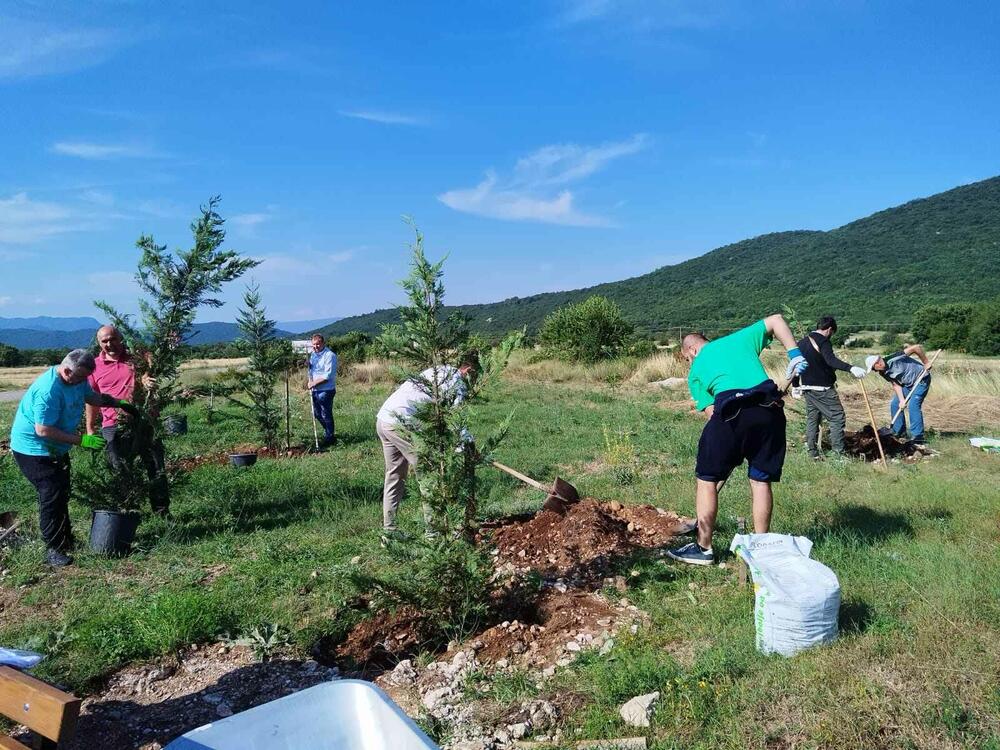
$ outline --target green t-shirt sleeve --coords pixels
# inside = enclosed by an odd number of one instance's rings
[[[769,346],[773,338],[767,330],[766,322],[762,319],[741,330],[736,334],[742,341],[755,350],[758,355]]]
[[[689,389],[697,410],[702,411],[714,402],[713,398],[702,383],[700,379],[694,371],[689,374],[688,381]]]

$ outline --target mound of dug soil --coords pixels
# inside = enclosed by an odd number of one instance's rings
[[[338,670],[324,667],[316,662],[276,658],[264,663],[257,662],[249,648],[215,644],[183,650],[174,657],[149,664],[129,667],[110,677],[104,690],[84,700],[75,736],[66,746],[66,750],[157,750],[178,736],[194,728],[339,676]]]
[[[603,576],[614,559],[624,557],[640,549],[661,547],[692,528],[691,522],[671,512],[650,505],[632,506],[586,498],[569,507],[565,515],[544,510],[532,516],[507,519],[484,527],[484,533],[497,548],[498,566],[520,574],[532,570],[548,578],[561,578],[577,582],[594,580]]]
[[[874,430],[869,424],[856,432],[845,431],[845,447],[848,454],[870,461],[880,461],[879,451]],[[919,446],[911,441],[902,441],[891,435],[879,434],[881,444],[887,458],[898,458],[909,461],[917,461],[924,457],[924,453]]]
[[[415,654],[425,641],[425,623],[421,614],[412,608],[403,607],[393,614],[386,613],[364,620],[352,629],[345,640],[334,648],[332,655],[334,659],[363,674],[380,670],[393,665],[401,659]],[[317,657],[326,661],[326,654]],[[321,643],[320,651],[326,650]]]

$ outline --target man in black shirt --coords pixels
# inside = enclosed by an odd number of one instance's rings
[[[849,372],[856,378],[863,378],[868,371],[837,358],[829,339],[838,328],[834,317],[824,316],[818,322],[816,329],[798,342],[798,348],[809,364],[807,368],[801,375],[799,385],[802,390],[806,404],[807,421],[806,438],[809,455],[815,459],[821,459],[821,452],[818,440],[820,421],[825,418],[829,425],[830,439],[833,452],[839,455],[844,454],[844,430],[846,419],[843,407],[836,389],[836,370]]]

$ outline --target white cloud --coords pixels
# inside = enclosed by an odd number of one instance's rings
[[[561,0],[554,22],[558,26],[594,25],[598,24],[615,27],[632,32],[652,32],[670,29],[706,29],[717,25],[730,11],[727,0]]]
[[[70,208],[62,204],[31,200],[26,193],[22,192],[5,199],[0,197],[0,242],[19,243],[29,243],[80,228],[79,223]]]
[[[10,304],[14,299],[10,296],[0,296],[0,306],[5,306]]]
[[[86,279],[89,285],[101,291],[101,294],[115,296],[126,292],[130,293],[138,288],[136,282],[134,273],[122,271],[107,271],[103,272],[94,272],[87,275]]]
[[[54,153],[89,160],[107,160],[127,158],[153,158],[159,155],[156,152],[146,147],[133,144],[106,144],[78,141],[60,141],[52,145],[49,150]]]
[[[282,253],[260,256],[255,259],[261,262],[255,271],[263,277],[293,277],[297,278],[321,276],[328,272],[331,267],[345,263],[354,258],[354,249],[334,252],[320,252],[309,250],[296,254]]]
[[[613,226],[611,219],[579,211],[574,204],[574,194],[565,186],[588,178],[614,160],[641,151],[649,143],[645,134],[638,134],[625,141],[589,146],[562,144],[545,146],[518,160],[509,179],[502,180],[491,170],[476,187],[451,190],[439,195],[437,199],[454,210],[492,218],[514,221],[528,221],[586,227],[602,227]],[[563,188],[554,193],[556,187]]]
[[[70,71],[85,68],[103,61],[117,45],[117,41],[111,32],[101,29],[68,29],[40,23],[18,21],[9,17],[4,17],[0,21],[0,78],[15,79]]]
[[[5,261],[14,261],[27,259],[37,257],[37,253],[19,250],[10,250],[0,249],[0,260]]]
[[[339,114],[346,117],[384,124],[393,125],[422,126],[427,124],[423,118],[405,114],[381,111],[365,110],[360,110],[356,111],[340,111]]]
[[[270,220],[272,215],[266,213],[249,213],[245,214],[238,214],[231,217],[226,221],[240,227],[246,227],[251,228]]]

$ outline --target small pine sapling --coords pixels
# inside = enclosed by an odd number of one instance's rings
[[[289,341],[275,337],[276,323],[267,317],[257,284],[248,285],[243,297],[244,305],[239,312],[237,322],[242,342],[248,353],[248,365],[246,370],[235,373],[234,379],[235,391],[241,393],[242,397],[232,393],[227,394],[227,400],[241,408],[245,419],[255,425],[265,446],[271,449],[277,448],[283,415],[276,389],[279,378],[286,374],[294,355]]]
[[[144,296],[139,301],[140,319],[137,323],[104,301],[94,303],[124,336],[132,353],[136,373],[134,401],[151,419],[158,435],[162,433],[161,414],[164,407],[183,398],[179,374],[184,354],[182,346],[189,338],[199,307],[220,307],[223,303],[217,296],[225,284],[238,278],[260,262],[242,257],[235,251],[221,249],[225,240],[224,219],[216,212],[220,199],[217,195],[200,209],[202,213],[191,225],[195,245],[189,250],[170,253],[165,245],[157,245],[152,236],[144,235],[136,242],[140,252],[136,280]]]

